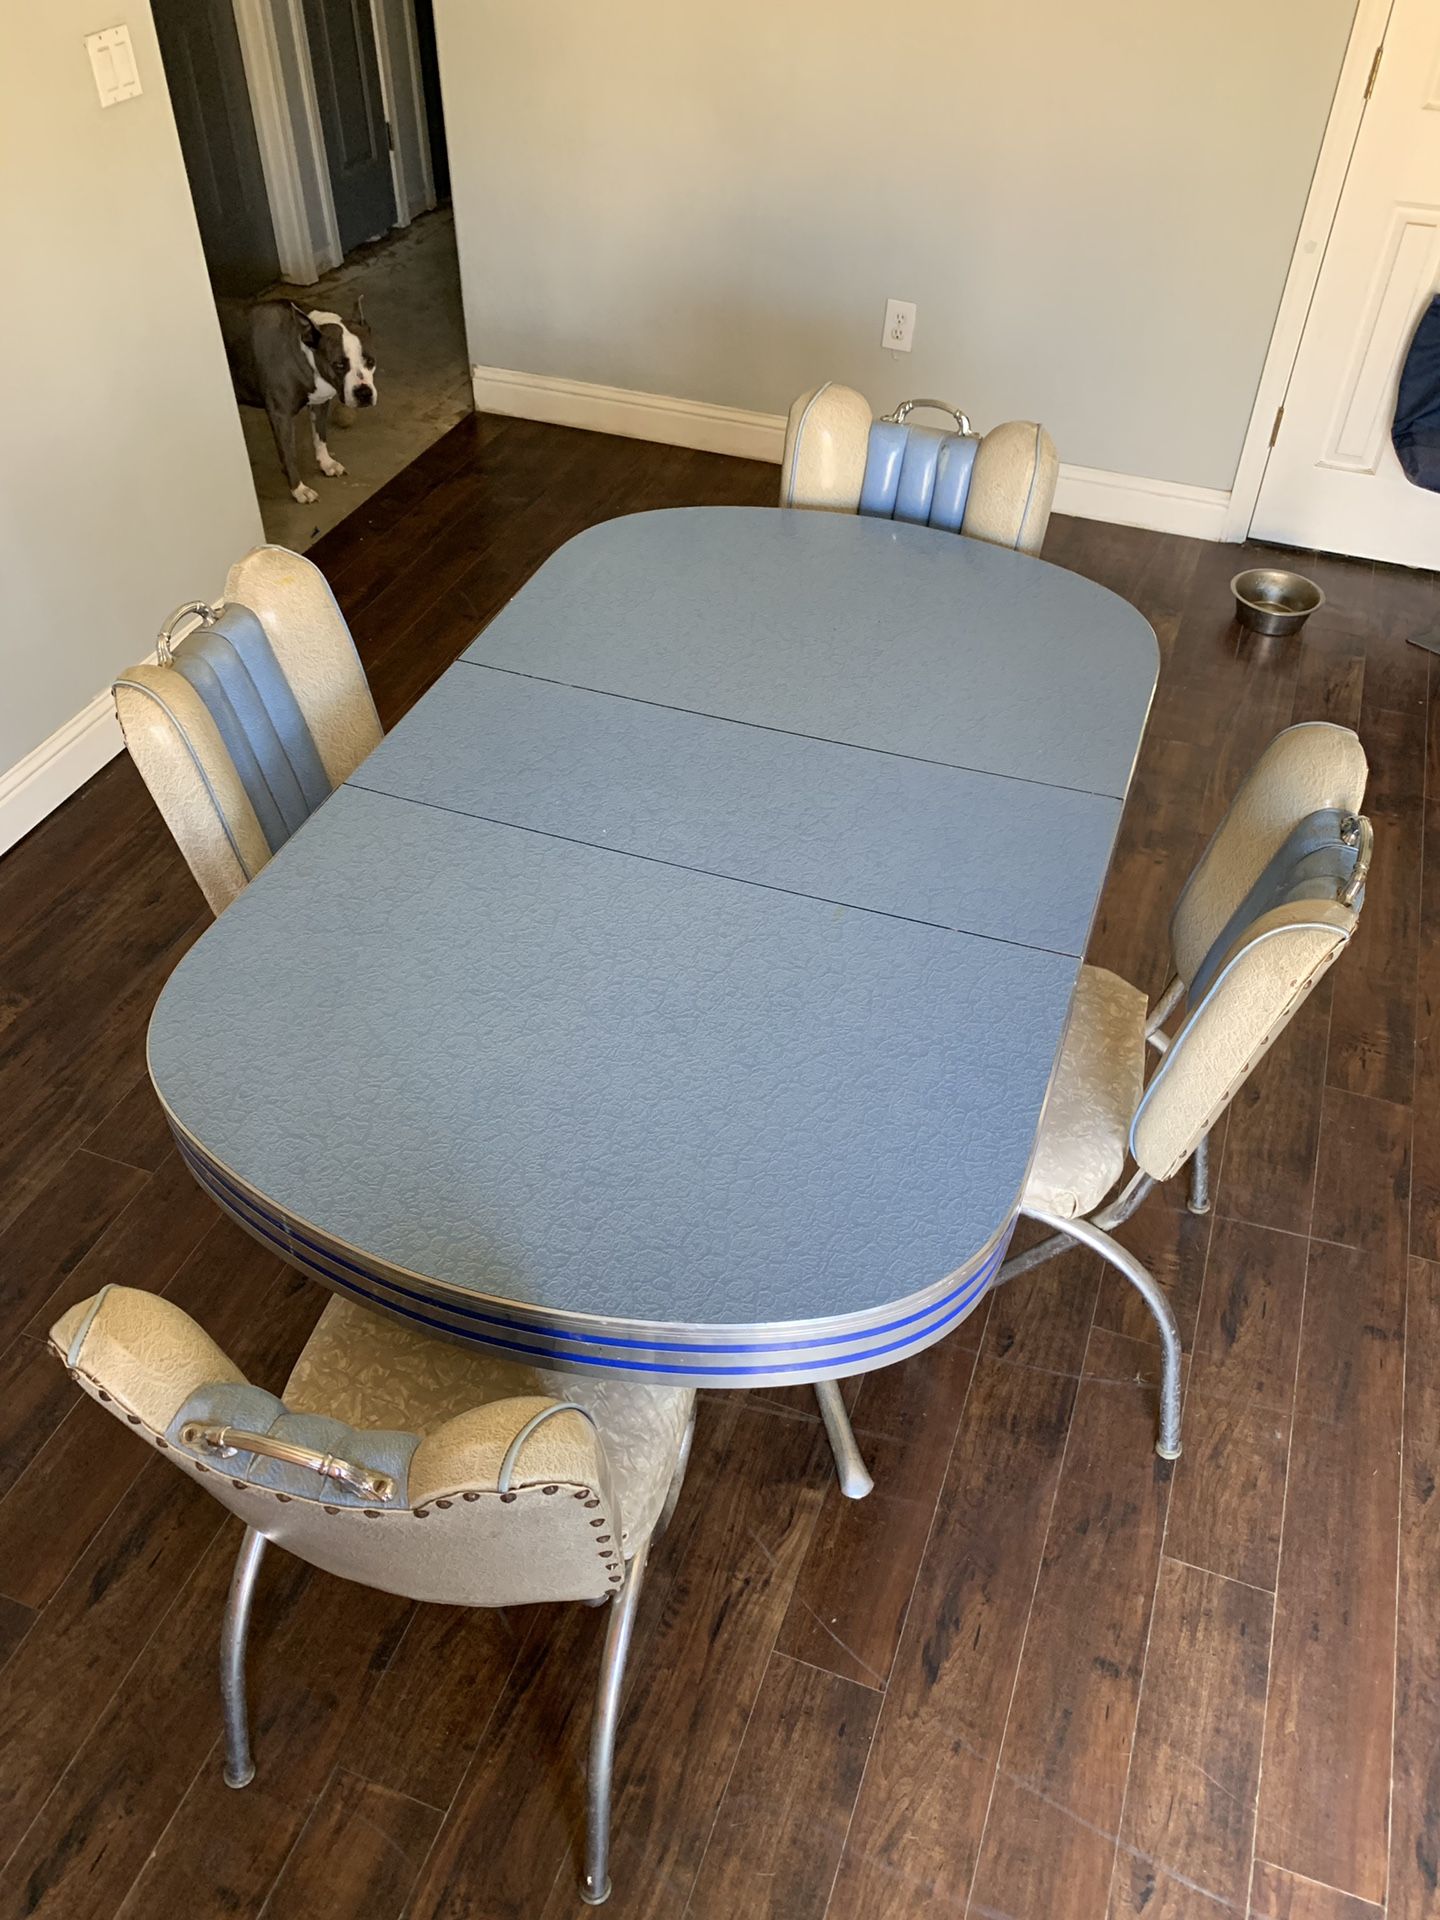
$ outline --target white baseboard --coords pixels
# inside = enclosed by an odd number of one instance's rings
[[[715,404],[485,366],[473,366],[472,381],[477,410],[701,450],[778,463],[782,458],[785,417],[746,411]]]
[[[1053,510],[1069,515],[1216,541],[1225,539],[1230,505],[1230,492],[1061,463]]]
[[[123,749],[123,741],[109,691],[99,694],[80,712],[0,777],[0,853],[6,852]]]
[[[697,401],[479,365],[472,367],[474,397],[478,410],[777,463],[782,458],[785,418]],[[1062,463],[1055,501],[1056,512],[1213,540],[1223,538],[1231,498],[1228,492]]]

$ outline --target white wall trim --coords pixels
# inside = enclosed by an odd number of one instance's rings
[[[395,214],[391,231],[411,225],[410,193],[401,141],[398,134],[395,104],[397,78],[395,70],[395,55],[382,0],[370,0],[372,28],[381,88],[382,109],[388,128],[390,165]]]
[[[1387,31],[1394,0],[1359,1],[1276,318],[1238,465],[1222,538],[1237,541],[1247,538],[1261,491],[1277,412],[1284,400],[1294,368],[1366,106],[1366,88],[1374,56]]]
[[[317,204],[313,211],[318,217],[323,236],[315,252],[316,277],[339,265],[344,258],[330,182],[328,156],[320,120],[308,35],[302,11],[302,0],[276,0],[284,14],[294,52],[301,96],[292,113],[292,125],[297,143],[303,140],[312,157],[317,187]]]
[[[123,740],[108,689],[0,777],[0,854],[18,842],[123,749]]]
[[[298,161],[295,138],[283,78],[272,10],[268,0],[234,0],[234,10],[282,277],[300,286],[315,282],[320,272],[313,244]]]
[[[777,463],[782,458],[785,417],[543,375],[477,365],[471,369],[475,403],[478,410]],[[1213,540],[1221,539],[1231,499],[1225,491],[1062,464],[1055,504],[1058,512]]]
[[[1227,491],[1061,463],[1053,510],[1069,515],[1214,541],[1224,540],[1231,496]]]

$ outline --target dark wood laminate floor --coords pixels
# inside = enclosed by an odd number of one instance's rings
[[[1153,1457],[1156,1347],[1138,1303],[1082,1253],[1015,1285],[934,1352],[858,1384],[854,1417],[879,1485],[863,1505],[841,1500],[808,1395],[704,1396],[690,1483],[643,1600],[618,1760],[614,1916],[801,1920],[1348,1920],[1440,1917],[1440,865],[1424,862],[1425,825],[1440,829],[1440,746],[1425,657],[1403,641],[1440,611],[1435,580],[1332,560],[1313,563],[1330,599],[1297,645],[1243,635],[1226,615],[1236,549],[1057,518],[1046,553],[1133,599],[1158,630],[1165,668],[1091,957],[1158,989],[1169,902],[1242,771],[1278,727],[1314,715],[1358,725],[1371,757],[1376,863],[1358,942],[1277,1048],[1217,1139],[1215,1211],[1199,1220],[1167,1189],[1122,1231],[1171,1289],[1188,1350],[1185,1456],[1173,1473]],[[602,1621],[583,1607],[484,1615],[408,1606],[276,1559],[263,1576],[251,1683],[259,1775],[245,1794],[220,1784],[215,1642],[238,1525],[73,1391],[41,1343],[58,1310],[111,1279],[163,1290],[199,1317],[254,1377],[278,1382],[321,1308],[321,1296],[217,1216],[177,1166],[143,1076],[143,1029],[160,984],[208,917],[128,761],[119,760],[0,864],[0,1851],[0,1918],[546,1920],[582,1913],[573,1885],[584,1735]],[[393,722],[558,543],[596,519],[663,504],[770,501],[774,469],[517,422],[467,421],[313,550],[351,619],[386,723]]]

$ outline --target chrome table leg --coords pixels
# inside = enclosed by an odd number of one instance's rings
[[[611,1603],[592,1725],[587,1783],[587,1819],[585,1865],[580,1891],[581,1899],[590,1906],[603,1904],[610,1896],[609,1858],[614,1750],[624,1676],[650,1543],[648,1539],[638,1547],[629,1564],[624,1584]]]
[[[814,1388],[828,1436],[841,1488],[846,1497],[859,1500],[873,1491],[873,1483],[856,1442],[838,1381],[815,1381]]]

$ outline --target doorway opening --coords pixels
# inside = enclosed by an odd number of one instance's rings
[[[267,539],[302,552],[473,409],[431,0],[152,0],[156,29],[212,288],[222,302],[278,300],[352,326],[362,313],[375,362],[376,405],[353,411],[335,402],[328,417],[328,475],[321,472],[305,419],[293,435],[300,462],[298,497],[284,473],[266,412],[250,404],[239,408]]]

